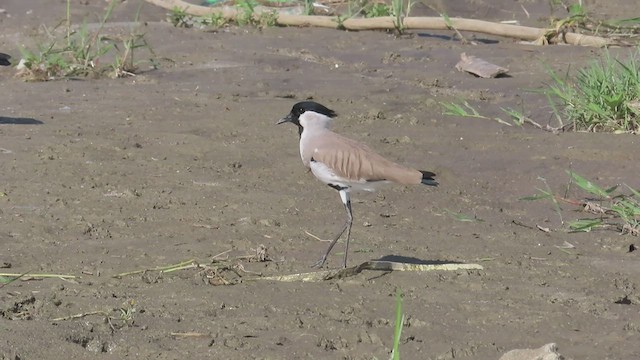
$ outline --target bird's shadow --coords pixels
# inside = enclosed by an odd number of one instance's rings
[[[457,264],[461,264],[462,263],[457,261],[435,260],[426,260],[417,258],[398,255],[386,255],[382,257],[374,260],[375,261],[385,261],[410,264],[427,265]],[[368,278],[369,281],[381,278],[393,272],[391,271],[385,271],[380,274],[370,278]]]
[[[453,264],[460,264],[462,263],[457,261],[437,260],[426,260],[417,258],[398,255],[386,255],[378,259],[374,259],[377,261],[388,261],[392,262],[412,264],[423,265],[432,265]]]
[[[460,39],[456,36],[447,35],[443,34],[421,32],[417,34],[418,37],[431,38],[450,41],[456,41],[460,42]],[[495,44],[499,43],[499,40],[483,38],[473,38],[472,40],[478,43],[485,44]]]
[[[0,125],[6,124],[23,125],[40,125],[45,123],[43,121],[32,118],[10,117],[0,116]]]

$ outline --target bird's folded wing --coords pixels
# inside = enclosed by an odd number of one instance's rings
[[[419,184],[422,178],[422,174],[416,170],[408,168],[388,160],[377,154],[367,146],[356,141],[346,138],[334,133],[328,133],[310,145],[314,148],[313,155],[313,159],[324,164],[338,176],[350,181],[359,182],[391,181],[402,184]]]

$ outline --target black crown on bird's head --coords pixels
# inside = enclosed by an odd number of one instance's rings
[[[295,104],[288,115],[278,121],[278,125],[285,122],[290,122],[295,124],[299,126],[299,117],[306,112],[310,111],[327,116],[327,117],[332,118],[337,116],[336,112],[318,103],[313,101],[303,101]]]
[[[304,102],[299,102],[294,105],[291,112],[298,116],[302,115],[305,111],[312,111],[326,116],[332,118],[337,116],[337,113],[330,109],[316,102],[310,101],[302,101]]]

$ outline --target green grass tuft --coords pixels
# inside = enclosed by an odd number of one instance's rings
[[[550,0],[549,3],[552,12],[562,6],[568,15],[563,18],[550,18],[550,25],[555,29],[549,34],[556,36],[568,31],[592,34],[597,36],[622,38],[633,39],[640,33],[640,17],[636,17],[616,20],[608,19],[598,19],[593,17],[587,9],[582,0],[579,0],[572,4],[567,4],[562,0]],[[596,10],[595,15],[599,14]],[[592,6],[597,9],[598,6]]]
[[[607,50],[602,59],[593,61],[586,67],[578,70],[573,79],[566,76],[562,77],[551,69],[547,70],[553,81],[544,92],[561,126],[572,128],[577,131],[629,133],[640,133],[640,64],[638,60],[640,53],[639,47],[626,62],[613,58]]]
[[[70,0],[67,0],[66,20],[64,22],[64,36],[54,29],[45,28],[48,39],[36,46],[36,50],[21,48],[22,61],[18,68],[18,75],[29,81],[42,81],[83,76],[99,77],[106,75],[113,77],[123,77],[133,75],[137,72],[139,63],[133,55],[138,53],[138,49],[145,48],[151,55],[148,61],[155,67],[155,54],[146,40],[144,34],[135,29],[128,34],[116,37],[108,37],[103,34],[104,26],[111,16],[118,1],[112,0],[107,8],[96,30],[90,31],[89,26],[85,23],[76,28],[72,27],[70,16]],[[142,2],[136,14],[135,22],[138,22]],[[111,63],[104,62],[105,56],[113,59]]]
[[[384,17],[388,16],[392,16],[393,10],[390,6],[385,3],[369,3],[364,6],[363,10],[365,18]]]
[[[216,29],[224,27],[231,23],[235,23],[239,26],[252,26],[261,29],[267,27],[272,27],[277,26],[278,12],[275,10],[268,11],[264,10],[259,12],[257,8],[261,4],[255,0],[234,0],[234,5],[238,13],[234,20],[225,18],[222,12],[214,12],[207,16],[196,16],[188,14],[186,10],[175,6],[167,15],[167,20],[176,27],[181,27],[190,28],[195,26],[199,28],[210,29]]]
[[[571,232],[588,232],[598,229],[614,229],[623,234],[640,235],[640,192],[630,187],[625,185],[630,194],[620,192],[618,184],[607,188],[599,186],[586,178],[571,171],[566,171],[570,177],[569,187],[573,184],[588,195],[581,199],[571,199],[554,193],[543,178],[539,178],[545,183],[546,190],[538,189],[538,194],[519,199],[529,201],[547,199],[552,201],[555,209],[563,224],[562,214],[559,202],[561,202],[575,206],[593,216],[582,218],[567,223]]]
[[[443,102],[440,103],[443,109],[443,115],[462,117],[484,119],[493,120],[503,125],[512,126],[514,125],[522,127],[525,122],[532,122],[540,128],[540,126],[529,119],[521,112],[510,108],[500,108],[504,113],[509,116],[513,123],[513,124],[498,117],[491,118],[480,114],[477,110],[466,101],[463,101],[462,105],[453,102],[449,103]]]

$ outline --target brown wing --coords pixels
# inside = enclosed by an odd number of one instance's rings
[[[339,176],[355,182],[366,181],[392,181],[401,184],[419,184],[422,179],[422,173],[416,170],[408,168],[388,160],[377,154],[367,146],[358,142],[331,132],[327,132],[308,145],[314,150],[312,156],[314,160],[321,162],[330,168]]]

